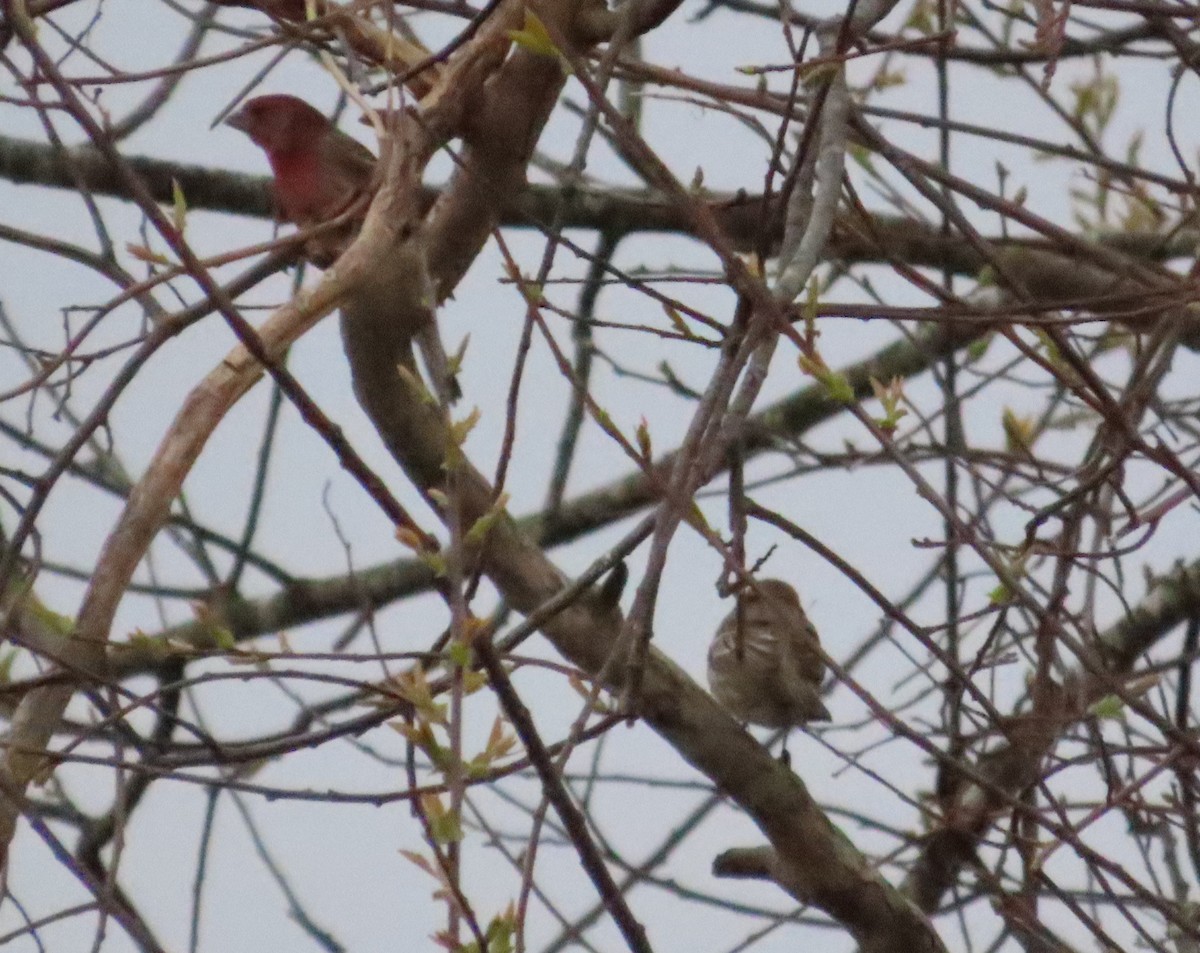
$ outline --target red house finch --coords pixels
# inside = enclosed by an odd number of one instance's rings
[[[819,690],[826,666],[819,651],[819,636],[802,609],[796,591],[784,581],[768,579],[747,587],[738,595],[738,607],[721,622],[708,652],[708,679],[713,696],[736,718],[758,725],[775,728],[787,728],[813,721],[828,721],[832,717],[820,700]]]
[[[334,126],[319,110],[291,95],[275,94],[251,98],[226,120],[226,124],[247,134],[266,153],[273,173],[275,198],[282,218],[304,229],[327,222],[347,212],[351,213],[344,225],[314,236],[305,243],[304,254],[311,263],[327,269],[348,246],[361,227],[367,208],[367,198],[375,186],[376,158],[366,147]],[[414,323],[413,334],[418,340],[440,398],[451,401],[461,394],[451,373],[431,313],[422,303],[420,316],[408,319]]]
[[[304,229],[331,220],[347,210],[370,191],[375,173],[375,158],[366,147],[334,126],[323,114],[304,101],[289,95],[265,95],[248,100],[225,123],[243,132],[266,153],[274,175],[274,194],[282,218]],[[306,244],[305,254],[316,266],[329,267],[357,232],[366,209],[365,201],[357,216],[333,234],[321,234]]]

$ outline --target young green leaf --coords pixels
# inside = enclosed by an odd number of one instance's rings
[[[559,51],[553,42],[544,24],[530,8],[526,7],[523,27],[519,30],[510,30],[507,35],[516,44],[536,54],[552,57],[559,57]]]

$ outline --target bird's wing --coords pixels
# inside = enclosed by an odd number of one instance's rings
[[[823,679],[826,667],[819,649],[820,645],[819,636],[802,608],[788,609],[786,622],[779,627],[788,633],[786,655],[788,664],[806,681],[817,684]]]

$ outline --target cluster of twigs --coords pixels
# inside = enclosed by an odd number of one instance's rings
[[[173,61],[146,44],[138,74],[110,64],[101,27],[118,12],[72,0],[8,0],[0,23],[5,115],[37,120],[39,138],[0,137],[0,174],[24,203],[70,189],[88,214],[93,237],[30,228],[0,202],[0,240],[94,274],[114,289],[101,306],[62,301],[46,286],[41,313],[19,313],[0,289],[5,372],[0,403],[0,608],[7,638],[0,702],[9,726],[0,763],[1,943],[85,921],[100,946],[111,919],[139,950],[175,949],[151,927],[153,902],[123,880],[158,789],[203,792],[187,943],[199,949],[217,804],[231,800],[294,918],[315,946],[347,948],[301,899],[254,817],[258,801],[408,806],[413,824],[395,843],[434,887],[437,943],[458,950],[601,948],[591,930],[604,918],[631,950],[663,949],[690,909],[716,909],[744,949],[787,925],[844,932],[863,951],[1197,949],[1200,831],[1190,672],[1200,630],[1200,560],[1190,544],[1197,495],[1194,149],[1176,120],[1197,72],[1194,7],[1136,0],[1014,6],[853,0],[833,17],[752,0],[716,0],[690,10],[673,0],[378,4],[253,0],[205,5]],[[250,308],[257,288],[298,259],[293,238],[205,256],[188,225],[200,210],[271,216],[264,179],[132,154],[129,138],[170,114],[185,80],[200,83],[250,56],[265,64],[244,95],[288,57],[311,57],[378,135],[382,180],[359,235],[334,265],[260,320]],[[664,641],[667,581],[681,558],[693,589],[735,590],[763,566],[818,566],[848,610],[804,587],[824,626],[837,727],[809,742],[821,755],[782,766],[688,676],[708,634]],[[290,488],[269,470],[285,407],[293,407],[408,550],[403,558],[315,579],[295,573],[261,527],[265,506]],[[502,415],[444,408],[401,366],[412,344],[400,315],[431,306],[447,315],[485,247],[501,266],[492,280],[520,325],[511,366],[466,348],[464,370],[510,380]],[[274,384],[241,531],[222,532],[181,495],[218,428],[265,374]],[[200,322],[223,323],[238,346],[196,376],[144,465],[126,465],[130,431],[114,422],[171,343]],[[717,191],[668,162],[652,117],[697,106],[739,124],[762,158],[737,190]],[[356,400],[405,479],[389,478],[286,363],[289,348],[337,310]],[[737,23],[778,41],[737,81],[649,57],[655,40]],[[539,347],[566,388],[555,461],[540,471],[521,455],[520,410],[553,386],[530,368]],[[210,702],[234,690],[283,693],[295,713],[287,726],[219,725]],[[297,786],[286,772],[306,753],[347,750],[392,780],[379,790],[322,775]],[[620,724],[645,724],[678,756],[675,775],[639,773]],[[769,880],[802,905],[782,910],[677,858],[699,842],[718,877]],[[660,232],[689,236],[704,263],[657,273],[644,265]],[[702,841],[704,819],[733,809],[751,819],[765,845]],[[72,536],[82,499],[105,498],[119,507],[100,547]],[[865,542],[813,530],[827,511],[854,525],[858,510],[890,513]],[[82,898],[47,908],[35,853],[70,873]],[[511,905],[480,889],[472,841],[495,848]],[[679,409],[670,431],[614,403],[635,390]],[[164,543],[187,560],[197,586],[163,582],[151,556]],[[1027,99],[1033,121],[1014,129],[987,108],[997,89]],[[571,493],[595,436],[612,482]],[[578,120],[566,159],[540,140],[555,111]],[[589,910],[555,896],[554,873],[566,868],[596,896]],[[327,649],[297,648],[290,629],[339,620]],[[587,545],[587,570],[571,579],[549,557],[563,544]],[[135,107],[110,113],[102,91],[135,82],[151,89]],[[618,187],[587,171],[607,149],[638,187]],[[546,483],[545,504],[521,517],[510,512],[510,491]],[[1122,95],[1143,106],[1145,132],[1121,139]],[[469,436],[481,420],[497,432],[490,474]],[[651,849],[622,830],[638,814],[666,833]],[[412,28],[433,18],[453,38],[431,50]],[[160,625],[129,632],[117,611],[135,603]],[[415,262],[429,271],[436,302],[400,277]],[[59,345],[41,327],[51,306],[64,308]],[[136,238],[114,213],[114,199],[142,216]],[[438,595],[441,624],[413,609],[425,592]],[[979,143],[1024,164],[979,163]],[[669,912],[638,902],[653,889],[673,897]],[[531,265],[513,235],[542,237]],[[604,792],[616,789],[623,804],[610,828]],[[1137,89],[1146,62],[1160,70],[1154,89]],[[449,157],[447,179],[427,174],[436,158]],[[879,473],[884,505],[862,487]]]

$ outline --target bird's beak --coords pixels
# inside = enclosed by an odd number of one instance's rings
[[[224,124],[237,130],[248,133],[249,123],[249,119],[244,110],[239,110],[229,116],[224,120]]]

